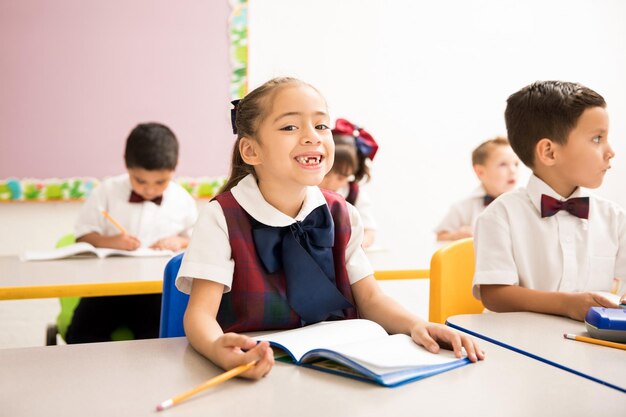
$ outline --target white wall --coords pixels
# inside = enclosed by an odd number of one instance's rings
[[[432,230],[452,202],[465,196],[477,183],[471,168],[470,152],[477,144],[490,137],[506,133],[503,117],[506,97],[537,79],[558,79],[581,82],[602,94],[608,102],[611,121],[610,138],[617,153],[604,184],[597,192],[626,206],[626,195],[619,183],[626,177],[626,141],[620,140],[626,135],[626,24],[626,1],[543,0],[423,1],[327,0],[305,1],[284,0],[262,1],[251,0],[249,14],[249,84],[251,89],[274,76],[292,75],[311,83],[325,95],[333,118],[345,117],[366,127],[382,146],[374,162],[374,175],[370,186],[381,231],[381,243],[392,250],[409,244],[421,247],[434,238]],[[530,171],[523,170],[521,185],[525,185]]]

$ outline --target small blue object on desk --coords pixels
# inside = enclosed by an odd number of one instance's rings
[[[626,343],[626,309],[619,308],[615,309],[600,307],[591,307],[587,313],[585,319],[586,328],[590,336],[594,338],[599,339],[622,343]]]

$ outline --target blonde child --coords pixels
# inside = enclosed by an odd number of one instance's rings
[[[239,332],[295,328],[324,320],[364,317],[379,322],[389,333],[405,333],[432,352],[437,352],[440,344],[452,348],[459,357],[463,346],[472,361],[484,356],[473,340],[446,327],[426,322],[412,315],[380,291],[361,245],[363,230],[354,208],[337,194],[320,190],[318,186],[333,164],[334,148],[326,102],[313,86],[292,78],[278,78],[269,81],[251,92],[237,104],[233,119],[237,138],[234,148],[231,175],[221,193],[202,212],[177,278],[178,289],[191,294],[184,320],[186,334],[193,347],[223,369],[230,369],[257,359],[257,365],[242,375],[255,380],[269,373],[274,363],[272,352],[267,342],[258,343]]]
[[[581,322],[591,306],[618,307],[595,291],[611,291],[615,284],[626,277],[626,212],[616,204],[593,195],[586,189],[600,186],[615,154],[608,142],[608,119],[605,100],[593,90],[576,83],[556,81],[539,81],[525,87],[508,98],[505,116],[509,139],[517,155],[533,172],[526,187],[504,195],[492,203],[477,220],[475,242],[476,261],[473,292],[488,309],[499,312],[510,311],[529,311],[566,316]]]
[[[516,185],[518,172],[519,160],[510,146],[506,138],[497,137],[481,143],[472,153],[472,161],[474,172],[482,184],[469,195],[469,196],[453,205],[435,230],[439,241],[455,240],[473,236],[473,230],[478,215],[496,198],[502,194],[513,189]]]
[[[98,247],[134,250],[140,247],[178,251],[187,247],[191,229],[197,218],[196,204],[187,191],[171,180],[178,161],[178,142],[174,134],[168,127],[158,123],[144,123],[135,127],[127,139],[124,157],[127,170],[126,174],[105,180],[88,198],[81,210],[75,228],[75,234],[78,242],[86,242]],[[111,340],[111,332],[122,325],[131,330],[135,338],[157,338],[159,329],[161,296],[157,294],[146,295],[82,298],[74,313],[66,337],[68,343],[98,342]],[[123,234],[103,214],[104,209],[128,232]]]
[[[364,249],[371,246],[375,237],[376,224],[372,211],[372,205],[368,193],[359,186],[362,180],[368,181],[371,177],[368,162],[373,160],[378,148],[376,141],[368,132],[344,119],[339,118],[336,122],[332,133],[335,144],[335,160],[330,172],[324,178],[319,187],[341,194],[347,202],[355,206],[361,218],[364,230],[363,245]]]

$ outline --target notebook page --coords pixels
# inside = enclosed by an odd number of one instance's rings
[[[333,347],[333,350],[360,363],[373,370],[384,371],[388,372],[390,369],[384,368],[400,368],[439,365],[458,360],[452,351],[442,349],[436,354],[431,353],[421,346],[417,345],[409,336],[402,334],[396,334],[390,336],[378,338],[361,343],[350,343]]]
[[[323,348],[333,350],[335,345],[342,345],[350,342],[363,343],[365,340],[388,336],[386,332],[381,326],[374,322],[368,320],[358,319],[352,320],[343,320],[327,322],[323,322],[301,328],[256,337],[256,340],[263,341],[268,341],[276,343],[287,348],[298,361],[307,352],[313,349],[319,349]]]

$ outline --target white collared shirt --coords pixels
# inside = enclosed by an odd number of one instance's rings
[[[542,193],[562,201],[566,199],[558,194],[538,177],[531,175],[526,189],[521,189],[504,194],[488,206],[477,221],[474,240],[476,265],[472,291],[476,298],[480,298],[479,285],[484,284],[518,285],[535,290],[568,292],[577,291],[611,291],[614,277],[623,281],[626,277],[626,212],[615,203],[590,194],[587,190],[579,188],[568,198],[590,196],[589,219],[581,219],[563,210],[550,217],[542,218],[540,202]],[[625,291],[622,283],[620,293]]]
[[[474,190],[468,197],[452,205],[446,215],[435,229],[435,233],[446,232],[454,232],[465,226],[470,226],[473,231],[478,216],[485,210],[484,201],[484,196],[487,194],[482,185]]]
[[[176,285],[179,290],[186,293],[190,292],[193,279],[207,279],[224,285],[224,293],[231,290],[234,268],[226,220],[220,205],[215,199],[205,206],[200,215],[177,277]],[[262,224],[275,227],[284,227],[303,220],[317,207],[327,203],[318,187],[308,187],[302,208],[295,218],[286,215],[268,203],[261,194],[255,176],[249,175],[231,189],[232,195],[240,206],[250,215]],[[351,235],[346,250],[346,266],[350,283],[353,284],[363,278],[373,274],[373,270],[361,246],[363,230],[358,213],[354,207],[348,204],[351,224]]]
[[[359,184],[359,191],[356,199],[354,205],[360,215],[363,228],[367,230],[377,230],[377,225],[373,213],[373,205],[369,194],[363,185],[364,184]],[[347,198],[349,194],[349,186],[341,187],[337,192],[345,198]]]
[[[79,237],[94,232],[107,236],[117,235],[121,232],[108,220],[102,215],[102,210],[106,210],[115,219],[132,235],[139,239],[142,247],[148,247],[163,238],[178,235],[190,237],[192,228],[197,218],[197,207],[195,201],[186,190],[171,180],[164,192],[161,206],[149,201],[138,203],[130,203],[129,199],[132,190],[128,174],[124,174],[104,180],[90,195],[81,209],[75,227],[75,236]]]

